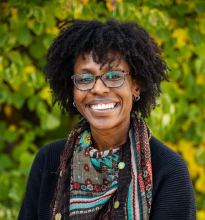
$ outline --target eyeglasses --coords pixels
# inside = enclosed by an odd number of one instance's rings
[[[79,90],[84,91],[92,89],[95,85],[98,76],[99,77],[100,77],[105,86],[111,88],[117,88],[123,85],[125,78],[126,75],[131,74],[131,73],[127,71],[117,70],[113,70],[115,71],[110,71],[106,72],[101,75],[97,75],[89,73],[76,74],[76,75],[71,76],[72,81],[73,80],[75,87]]]

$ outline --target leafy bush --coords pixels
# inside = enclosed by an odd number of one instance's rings
[[[53,39],[59,32],[58,28],[64,20],[73,18],[106,20],[113,17],[119,20],[133,20],[141,24],[153,36],[164,51],[163,57],[172,71],[170,75],[171,83],[162,84],[164,93],[159,100],[160,108],[156,108],[147,122],[156,137],[183,156],[187,163],[195,190],[198,211],[197,220],[205,219],[205,104],[205,1],[161,0],[129,0],[125,1],[107,0],[102,1],[92,0],[61,0],[51,1],[29,0],[8,0],[0,3],[0,83],[0,196],[0,219],[16,219],[23,199],[27,179],[32,162],[36,153],[40,147],[49,142],[66,137],[79,118],[70,119],[66,116],[61,115],[57,106],[52,107],[51,98],[48,85],[45,83],[42,71],[45,61],[46,52]]]

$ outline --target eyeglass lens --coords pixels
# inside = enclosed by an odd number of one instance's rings
[[[124,71],[120,71],[118,70],[116,71],[110,71],[103,74],[101,78],[106,86],[112,88],[119,87],[123,84],[124,80]],[[95,76],[94,74],[84,73],[75,76],[75,83],[77,88],[81,90],[85,90],[92,89],[95,83]]]

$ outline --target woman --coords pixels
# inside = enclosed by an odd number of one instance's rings
[[[155,138],[143,119],[150,116],[150,112],[156,105],[156,98],[161,94],[160,83],[164,80],[168,81],[167,71],[169,70],[165,62],[159,55],[161,51],[157,44],[143,28],[134,22],[119,23],[113,20],[102,23],[98,21],[73,20],[65,23],[61,28],[61,33],[54,41],[48,51],[47,62],[44,71],[46,80],[50,83],[50,87],[53,94],[53,104],[58,102],[62,112],[66,111],[71,116],[79,114],[83,117],[70,134],[68,138],[51,143],[40,149],[33,163],[28,180],[25,196],[18,219],[57,219],[85,219],[92,220],[96,219],[169,220],[177,219],[190,220],[196,219],[196,209],[193,189],[186,164],[180,156]],[[134,112],[140,113],[142,118],[138,117]]]

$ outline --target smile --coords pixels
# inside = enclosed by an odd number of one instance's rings
[[[108,103],[104,104],[100,104],[94,105],[89,105],[90,108],[96,110],[100,110],[111,109],[116,108],[114,107],[118,104],[116,103]]]

